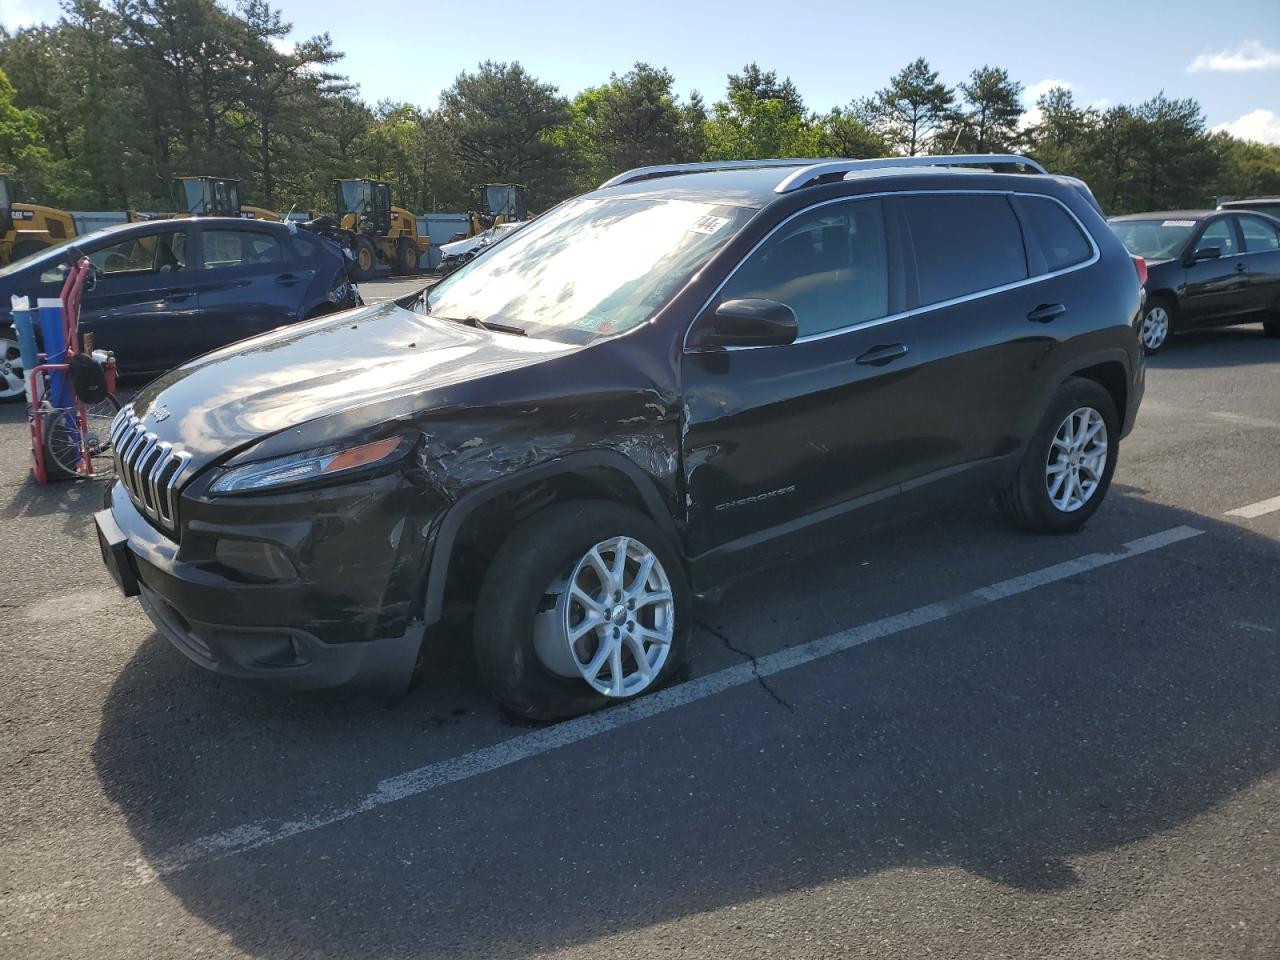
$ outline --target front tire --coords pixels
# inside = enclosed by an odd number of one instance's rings
[[[358,236],[353,251],[354,256],[350,271],[355,280],[363,282],[372,279],[376,272],[376,253],[373,242],[367,236]]]
[[[1011,482],[999,492],[997,499],[1004,515],[1016,525],[1033,532],[1059,534],[1073,532],[1083,527],[1101,504],[1109,488],[1117,460],[1119,436],[1118,415],[1110,393],[1098,383],[1081,378],[1070,378],[1059,388],[1024,453],[1023,458]]]
[[[592,500],[553,505],[518,526],[498,550],[484,578],[477,601],[474,642],[479,675],[495,699],[523,718],[544,721],[571,717],[660,688],[676,675],[688,654],[692,602],[681,562],[662,531],[646,516],[617,504]]]
[[[1155,298],[1145,306],[1140,332],[1140,339],[1145,354],[1149,356],[1157,354],[1165,345],[1172,331],[1173,319],[1173,307],[1162,298]]]

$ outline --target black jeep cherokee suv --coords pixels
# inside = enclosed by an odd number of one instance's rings
[[[205,356],[160,378],[119,414],[113,429],[119,479],[97,521],[105,561],[126,594],[137,594],[158,629],[192,660],[215,671],[298,686],[406,687],[444,609],[474,603],[474,646],[481,676],[501,703],[528,717],[562,717],[653,689],[673,675],[689,644],[692,600],[737,573],[928,498],[991,490],[1018,525],[1054,534],[1079,528],[1101,504],[1143,392],[1144,366],[1135,330],[1141,293],[1135,266],[1081,182],[1049,175],[1021,157],[960,157],[862,161],[767,161],[636,169],[553,209],[437,285],[415,306],[377,305],[282,329]]]

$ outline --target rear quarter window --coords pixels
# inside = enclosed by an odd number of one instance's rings
[[[909,226],[914,250],[921,306],[936,303],[1002,286],[1028,278],[1027,261],[1020,228],[1012,208],[1004,195],[980,194],[938,194],[902,197],[902,201]]]
[[[1016,200],[1030,238],[1037,244],[1044,260],[1044,272],[1055,272],[1084,262],[1092,256],[1092,247],[1075,220],[1060,204],[1047,198],[1022,196]]]

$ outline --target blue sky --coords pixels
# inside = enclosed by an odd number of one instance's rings
[[[364,6],[340,0],[277,0],[297,39],[327,30],[346,57],[341,66],[370,102],[387,97],[434,107],[440,90],[482,59],[520,60],[531,72],[570,95],[642,60],[671,69],[682,92],[699,88],[710,103],[722,93],[725,74],[752,60],[793,78],[810,108],[823,110],[872,92],[909,60],[923,54],[951,85],[985,62],[1002,66],[1034,92],[1056,81],[1067,82],[1083,103],[1138,102],[1164,89],[1169,95],[1199,99],[1210,124],[1256,139],[1280,143],[1280,0],[1237,0],[1219,5],[1172,0],[1157,5],[1111,0],[1076,0],[1068,13],[1057,12],[1065,5],[978,5],[950,0],[917,0],[913,3],[751,0],[653,0],[637,4],[567,2],[563,0],[486,0],[482,3],[387,0]],[[9,28],[58,16],[57,0],[0,0],[0,20]]]

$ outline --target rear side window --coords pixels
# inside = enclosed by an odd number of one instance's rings
[[[904,196],[902,200],[910,228],[915,257],[921,305],[937,303],[1028,278],[1026,256],[1018,222],[1008,201],[1003,195],[967,194]]]
[[[1246,252],[1259,252],[1280,249],[1280,234],[1274,226],[1260,218],[1242,215],[1239,219],[1244,239],[1244,248]]]
[[[799,337],[838,329],[888,315],[888,269],[884,219],[880,200],[869,199],[822,206],[804,213],[786,223],[743,263],[722,289],[721,300],[752,298],[773,300],[787,304],[796,313]]]
[[[1045,272],[1054,272],[1087,261],[1093,253],[1089,242],[1076,222],[1064,208],[1054,201],[1044,198],[1023,196],[1017,201],[1029,232],[1037,243],[1045,261]]]

